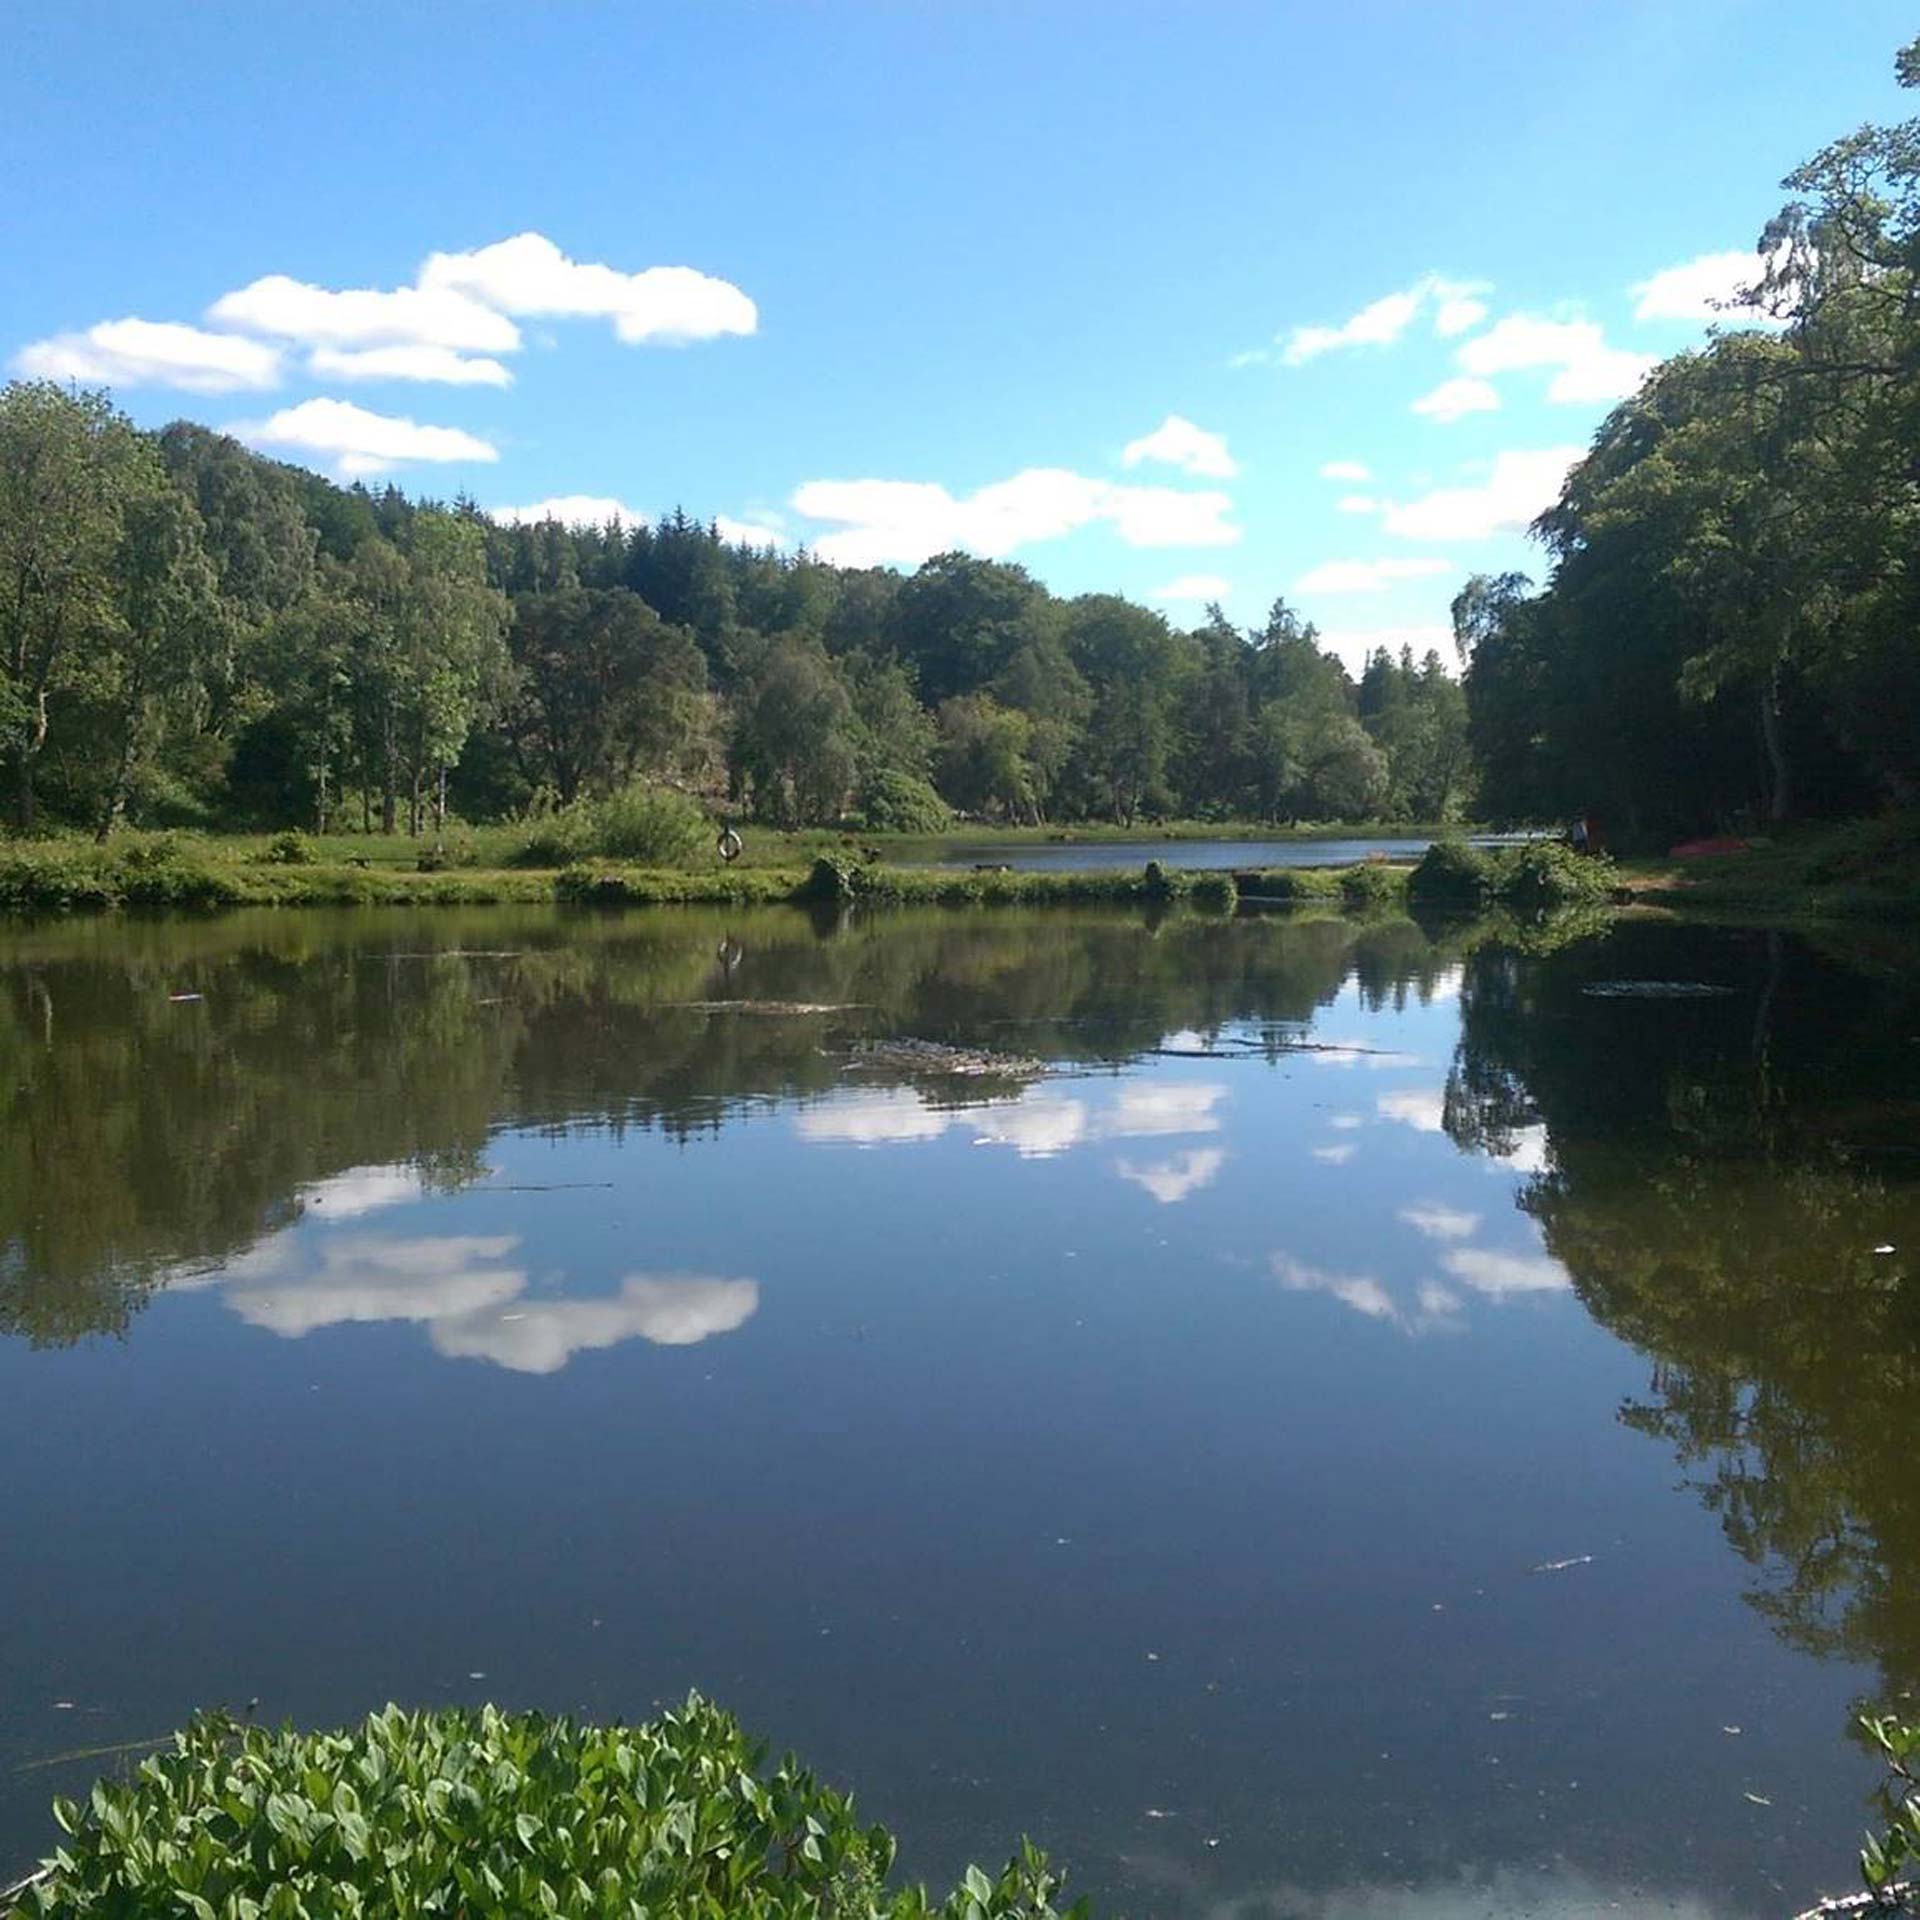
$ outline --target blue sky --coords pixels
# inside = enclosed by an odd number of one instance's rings
[[[654,514],[675,504],[852,560],[912,563],[947,544],[1017,558],[1060,592],[1118,588],[1191,620],[1214,592],[1247,623],[1283,593],[1354,658],[1370,637],[1436,642],[1467,572],[1530,563],[1521,524],[1644,361],[1698,339],[1727,251],[1750,249],[1788,168],[1846,127],[1904,114],[1890,60],[1915,23],[1894,0],[1606,0],[1606,4],[968,5],[222,5],[16,7],[0,72],[0,354],[14,370],[106,381],[142,424],[184,415],[234,430],[281,457],[509,508],[580,497]]]

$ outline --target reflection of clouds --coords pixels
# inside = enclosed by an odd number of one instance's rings
[[[1456,964],[1437,976],[1425,998],[1427,1005],[1456,1001],[1460,995],[1464,974],[1464,966]]]
[[[1104,1109],[1045,1088],[1030,1088],[1011,1099],[985,1101],[963,1108],[934,1106],[913,1089],[838,1094],[800,1111],[795,1118],[796,1131],[806,1142],[871,1146],[931,1140],[959,1127],[970,1131],[977,1145],[1012,1147],[1023,1158],[1050,1157],[1087,1142],[1110,1138],[1144,1138],[1218,1132],[1222,1124],[1216,1110],[1229,1091],[1223,1084],[1175,1081],[1122,1087]]]
[[[1378,1096],[1375,1107],[1382,1117],[1405,1124],[1419,1131],[1436,1133],[1443,1132],[1444,1095],[1438,1090],[1417,1090],[1411,1089]]]
[[[1515,1133],[1513,1147],[1506,1153],[1495,1156],[1497,1163],[1519,1172],[1531,1175],[1545,1171],[1549,1161],[1547,1129],[1542,1123],[1518,1129]]]
[[[1141,1187],[1161,1204],[1175,1204],[1208,1185],[1217,1177],[1226,1157],[1223,1148],[1189,1149],[1158,1162],[1138,1164],[1126,1159],[1117,1160],[1114,1166],[1120,1177]]]
[[[1351,1143],[1339,1143],[1337,1144],[1315,1147],[1310,1150],[1315,1159],[1331,1165],[1344,1165],[1357,1154],[1357,1147]]]
[[[1113,1135],[1133,1137],[1219,1131],[1221,1123],[1214,1110],[1228,1092],[1223,1084],[1198,1082],[1164,1082],[1122,1088],[1106,1121],[1105,1130]]]
[[[577,1299],[533,1303],[510,1315],[493,1307],[434,1322],[429,1331],[435,1349],[448,1357],[483,1358],[517,1371],[543,1374],[558,1371],[577,1352],[611,1347],[637,1335],[657,1345],[687,1346],[738,1328],[756,1312],[760,1297],[756,1281],[695,1276],[631,1276],[613,1298]]]
[[[977,1145],[1010,1145],[1023,1158],[1050,1157],[1080,1143],[1089,1133],[1089,1111],[1081,1100],[1029,1094],[1003,1106],[992,1106],[978,1112],[972,1120]]]
[[[1566,1291],[1572,1284],[1566,1270],[1550,1256],[1506,1254],[1478,1248],[1459,1248],[1444,1255],[1440,1263],[1450,1274],[1481,1294],[1496,1300],[1522,1293]]]
[[[1283,1290],[1323,1293],[1362,1316],[1396,1326],[1408,1334],[1434,1330],[1453,1324],[1460,1308],[1460,1302],[1443,1287],[1429,1284],[1420,1288],[1414,1312],[1403,1308],[1379,1279],[1371,1275],[1337,1273],[1313,1267],[1282,1251],[1272,1255],[1272,1269]]]
[[[352,1322],[427,1321],[496,1308],[515,1298],[527,1284],[526,1272],[497,1264],[518,1245],[514,1236],[433,1236],[409,1239],[371,1235],[332,1236],[320,1244],[317,1265],[300,1272],[296,1242],[276,1240],[231,1262],[225,1270],[227,1303],[246,1321],[287,1338],[298,1338],[321,1327]]]
[[[1329,1124],[1334,1130],[1343,1131],[1356,1130],[1364,1125],[1364,1115],[1354,1112],[1341,1112],[1330,1117]]]
[[[418,1172],[403,1166],[368,1166],[349,1169],[302,1188],[299,1197],[305,1207],[334,1221],[356,1217],[383,1207],[410,1202],[421,1197],[425,1186]]]
[[[1240,1894],[1211,1908],[1210,1920],[1225,1920],[1255,1912],[1280,1920],[1584,1920],[1601,1913],[1615,1920],[1712,1920],[1738,1911],[1698,1895],[1603,1883],[1569,1868],[1551,1870],[1498,1868],[1490,1872],[1469,1872],[1425,1886],[1364,1883],[1317,1891],[1283,1885]]]
[[[802,1110],[796,1117],[796,1129],[802,1140],[866,1145],[923,1140],[939,1137],[958,1117],[955,1113],[930,1107],[909,1088],[847,1096],[823,1105]]]
[[[1462,1239],[1471,1235],[1480,1224],[1481,1215],[1449,1208],[1438,1203],[1401,1209],[1398,1217],[1427,1237],[1438,1240]]]
[[[1315,1043],[1305,1057],[1317,1064],[1336,1067],[1364,1066],[1371,1070],[1396,1070],[1420,1064],[1415,1055],[1389,1049],[1384,1050],[1356,1040],[1338,1039],[1322,1043]]]
[[[200,1283],[220,1286],[227,1304],[247,1322],[288,1339],[339,1324],[400,1321],[425,1324],[434,1348],[445,1356],[480,1358],[521,1372],[556,1372],[576,1352],[612,1346],[635,1336],[660,1345],[686,1345],[738,1328],[758,1310],[758,1285],[751,1280],[689,1275],[630,1275],[615,1296],[523,1302],[529,1276],[523,1268],[504,1264],[520,1243],[516,1236],[391,1236],[356,1234],[325,1237],[312,1252],[285,1235],[241,1256]]]

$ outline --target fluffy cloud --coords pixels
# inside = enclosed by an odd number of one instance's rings
[[[331,459],[342,475],[355,476],[385,472],[404,462],[494,462],[499,456],[491,444],[458,428],[419,424],[408,418],[382,415],[338,399],[316,398],[275,413],[263,422],[236,424],[232,430],[242,438],[271,447],[285,447]]]
[[[1566,1269],[1547,1255],[1524,1256],[1474,1248],[1459,1248],[1442,1256],[1441,1265],[1452,1275],[1480,1294],[1497,1300],[1523,1293],[1566,1291],[1571,1285]]]
[[[1341,459],[1324,463],[1319,470],[1320,476],[1331,480],[1354,483],[1367,483],[1373,479],[1372,469],[1364,463],[1356,460]]]
[[[1505,451],[1496,456],[1487,479],[1479,485],[1437,489],[1408,504],[1391,506],[1382,520],[1386,531],[1399,537],[1434,541],[1484,538],[1500,532],[1521,530],[1556,500],[1568,470],[1585,452],[1576,445],[1532,451]]]
[[[616,1296],[534,1302],[513,1313],[484,1309],[435,1320],[428,1329],[435,1350],[448,1357],[485,1359],[518,1372],[546,1374],[560,1370],[578,1352],[608,1348],[638,1336],[656,1345],[685,1346],[738,1329],[758,1310],[760,1289],[753,1280],[672,1275],[627,1277]]]
[[[444,346],[421,344],[398,344],[364,348],[316,347],[307,359],[308,370],[318,377],[351,381],[381,380],[504,387],[512,384],[513,375],[503,363],[491,358],[463,354]]]
[[[1764,275],[1767,262],[1753,251],[1724,251],[1705,254],[1661,270],[1630,288],[1637,301],[1633,316],[1637,321],[1664,320],[1704,322],[1731,318],[1748,325],[1768,319],[1762,309],[1741,305],[1741,296]]]
[[[1461,1302],[1447,1288],[1431,1281],[1418,1287],[1414,1310],[1406,1310],[1378,1278],[1363,1274],[1346,1274],[1315,1268],[1283,1252],[1272,1255],[1271,1266],[1276,1280],[1285,1291],[1321,1293],[1369,1319],[1388,1324],[1409,1335],[1460,1330]]]
[[[786,545],[786,536],[777,529],[757,523],[738,520],[726,515],[720,515],[715,518],[714,525],[721,539],[732,544],[746,546],[757,550]]]
[[[1110,524],[1126,545],[1141,548],[1230,545],[1241,539],[1241,529],[1229,521],[1233,501],[1227,494],[1112,483],[1060,469],[1029,469],[959,499],[935,483],[880,480],[818,480],[802,484],[790,503],[805,518],[839,525],[813,544],[822,559],[849,566],[916,565],[936,553],[960,547],[990,559],[1097,524]]]
[[[1295,592],[1333,594],[1379,592],[1396,582],[1433,576],[1456,570],[1453,562],[1436,557],[1425,556],[1364,561],[1330,561],[1322,563],[1294,583]]]
[[[613,523],[629,527],[648,524],[648,517],[611,496],[568,495],[557,496],[520,506],[497,506],[486,509],[491,518],[504,524],[537,524],[551,520],[570,527],[598,527]]]
[[[627,344],[678,344],[730,335],[751,335],[758,329],[756,304],[734,284],[684,266],[661,266],[628,273],[603,264],[575,261],[541,233],[527,232],[476,250],[431,254],[418,276],[424,293],[468,299],[505,314],[527,317],[602,317],[612,319],[616,335]]]
[[[1375,1104],[1381,1117],[1402,1123],[1422,1132],[1440,1133],[1444,1130],[1442,1093],[1437,1090],[1407,1090],[1381,1095]]]
[[[303,1207],[330,1220],[341,1220],[421,1198],[425,1189],[419,1173],[405,1166],[365,1166],[346,1170],[302,1189],[299,1197]]]
[[[503,314],[457,291],[420,288],[330,290],[283,275],[268,275],[222,297],[209,309],[208,317],[224,326],[316,347],[365,348],[388,346],[429,346],[458,353],[514,351],[522,343],[518,326]]]
[[[1315,1147],[1310,1150],[1313,1158],[1324,1163],[1337,1166],[1346,1164],[1354,1158],[1358,1150],[1354,1144],[1349,1142]]]
[[[1442,423],[1450,423],[1473,413],[1498,410],[1502,406],[1498,390],[1484,379],[1460,376],[1448,380],[1411,403],[1411,411]]]
[[[1351,494],[1340,497],[1336,503],[1336,509],[1342,512],[1361,515],[1370,515],[1380,510],[1380,501],[1370,495]]]
[[[1159,602],[1171,604],[1203,604],[1226,599],[1231,591],[1231,582],[1218,574],[1190,574],[1181,576],[1152,592],[1151,598]]]
[[[1092,1123],[1088,1107],[1080,1100],[1030,1092],[1018,1100],[986,1108],[974,1122],[976,1145],[1009,1145],[1022,1158],[1048,1158],[1066,1151],[1089,1137]]]
[[[1170,414],[1156,430],[1129,443],[1122,452],[1122,465],[1130,469],[1147,460],[1171,465],[1197,477],[1229,479],[1237,475],[1240,467],[1230,454],[1224,436],[1206,431],[1178,415]]]
[[[1218,1132],[1222,1124],[1216,1109],[1229,1093],[1225,1085],[1211,1082],[1168,1082],[1139,1084],[1122,1088],[1103,1122],[1103,1131],[1119,1138]]]
[[[1320,631],[1317,641],[1322,651],[1335,654],[1356,678],[1364,669],[1368,657],[1382,647],[1396,657],[1403,646],[1410,647],[1418,660],[1430,650],[1439,652],[1444,665],[1452,659],[1453,635],[1450,627],[1438,624],[1418,624],[1367,629],[1336,629]]]
[[[98,324],[82,332],[60,334],[24,347],[13,359],[14,370],[28,377],[127,386],[154,385],[205,393],[268,389],[278,384],[282,365],[279,350],[261,343],[178,324],[128,318]]]
[[[1656,361],[1655,357],[1608,346],[1600,326],[1590,321],[1554,321],[1526,315],[1510,315],[1461,347],[1455,358],[1465,373],[1481,377],[1516,370],[1551,368],[1557,371],[1546,392],[1550,402],[1587,403],[1619,399],[1633,393]]]
[[[1127,1159],[1116,1160],[1115,1169],[1121,1178],[1140,1187],[1163,1205],[1176,1204],[1212,1183],[1224,1164],[1226,1156],[1222,1148],[1188,1149],[1161,1161],[1139,1164]]]
[[[1464,1239],[1472,1234],[1480,1224],[1481,1215],[1450,1208],[1438,1203],[1401,1209],[1398,1217],[1427,1237],[1438,1240]]]
[[[1475,296],[1486,289],[1482,283],[1459,282],[1429,273],[1407,289],[1375,299],[1338,326],[1296,326],[1284,338],[1279,358],[1285,365],[1296,366],[1334,350],[1363,346],[1388,346],[1398,341],[1423,311],[1431,311],[1435,333],[1449,338],[1469,330],[1485,317],[1487,309]]]

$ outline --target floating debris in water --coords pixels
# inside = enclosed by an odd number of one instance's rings
[[[852,1049],[849,1064],[852,1069],[910,1073],[937,1073],[971,1077],[1031,1077],[1045,1072],[1042,1061],[910,1037],[898,1037],[885,1040],[859,1043]]]
[[[869,1010],[864,1003],[819,1003],[798,1001],[740,999],[698,1000],[662,1003],[675,1009],[717,1014],[737,1014],[776,1017],[825,1015]]]
[[[200,1002],[205,998],[201,992],[188,991],[190,992],[173,992],[168,995],[169,1002],[174,1004]]]
[[[1591,997],[1677,999],[1717,997],[1734,994],[1736,989],[1723,985],[1699,982],[1655,980],[1619,980],[1588,983],[1581,991]]]
[[[1872,1250],[1875,1255],[1883,1257],[1895,1254],[1897,1250],[1893,1244],[1878,1244]]]
[[[1584,1554],[1563,1559],[1550,1561],[1538,1564],[1529,1569],[1530,1574],[1546,1574],[1555,1573],[1583,1565],[1592,1564],[1594,1556],[1590,1554]]]
[[[1773,1804],[1770,1798],[1748,1791],[1742,1795],[1746,1800],[1757,1806],[1770,1808]]]
[[[1734,1736],[1740,1735],[1743,1730],[1740,1726],[1728,1724],[1722,1726],[1721,1730],[1725,1735]]]
[[[1175,1811],[1149,1807],[1144,1810],[1144,1817],[1155,1820],[1159,1820],[1177,1817]]]

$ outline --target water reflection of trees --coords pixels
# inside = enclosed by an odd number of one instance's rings
[[[475,1178],[496,1129],[660,1128],[682,1138],[717,1129],[744,1104],[821,1092],[841,1083],[863,1036],[904,1034],[1043,1061],[1122,1063],[1174,1030],[1264,1020],[1277,1050],[1352,978],[1369,1003],[1430,996],[1458,949],[1404,921],[1146,919],[1121,914],[894,914],[825,928],[794,912],[679,913],[565,920],[535,910],[234,917],[214,921],[72,925],[10,937],[0,969],[0,1330],[49,1344],[123,1328],[155,1282],[182,1265],[222,1262],[296,1216],[302,1192],[344,1169],[401,1163],[443,1188]],[[985,1089],[899,1068],[861,1074],[864,1084],[917,1084],[930,1102],[1019,1091],[1020,1073]],[[716,1014],[697,1004],[718,999],[827,1005],[841,1011],[800,1016]]]
[[[1646,1394],[1623,1408],[1622,1420],[1670,1446],[1732,1546],[1758,1570],[1752,1600],[1788,1640],[1815,1652],[1878,1664],[1889,1687],[1920,1685],[1920,1487],[1909,1415],[1920,1380],[1920,1166],[1912,1124],[1920,1081],[1920,976],[1901,947],[1836,954],[1774,934],[1711,935],[1629,927],[1542,965],[1490,950],[1474,956],[1463,979],[1463,1032],[1447,1091],[1446,1124],[1457,1141],[1498,1149],[1518,1128],[1545,1122],[1552,1160],[1521,1196],[1591,1312],[1653,1360]],[[1735,989],[1708,999],[1599,998],[1585,990],[1603,980],[1676,976]]]

